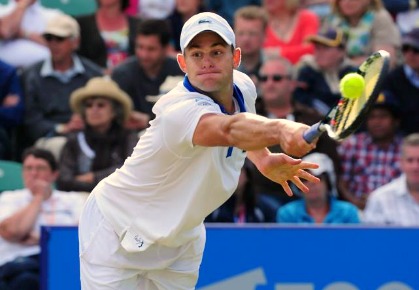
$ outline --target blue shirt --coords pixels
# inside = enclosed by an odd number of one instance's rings
[[[323,222],[325,224],[347,224],[360,223],[360,221],[358,213],[358,209],[352,204],[348,202],[336,200],[335,198],[330,198],[330,210],[326,216]],[[289,203],[283,206],[278,210],[277,215],[277,222],[282,223],[315,223],[315,221],[308,213],[306,209],[306,204],[304,199],[300,199]]]
[[[0,60],[0,125],[6,128],[10,128],[20,124],[23,118],[24,104],[22,89],[20,84],[20,80],[17,73],[16,68]],[[4,99],[10,94],[15,95],[19,98],[18,104],[11,106],[3,106]]]

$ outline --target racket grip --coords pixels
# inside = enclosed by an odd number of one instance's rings
[[[309,129],[303,133],[303,137],[304,139],[307,143],[311,143],[317,138],[322,135],[322,134],[325,130],[322,122],[321,121],[311,126],[310,129]]]

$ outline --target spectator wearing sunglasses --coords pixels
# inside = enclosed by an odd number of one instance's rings
[[[402,37],[402,52],[404,63],[394,68],[388,75],[385,85],[385,89],[389,90],[399,101],[400,104],[401,118],[400,128],[404,134],[419,132],[419,116],[418,112],[419,104],[419,28],[415,28]]]
[[[350,72],[356,71],[355,67],[346,56],[345,48],[346,42],[346,36],[341,29],[330,29],[320,32],[316,35],[310,36],[306,39],[314,45],[314,55],[305,55],[301,60],[297,66],[297,79],[298,83],[294,95],[294,100],[318,111],[322,115],[326,115],[333,106],[334,106],[341,96],[339,89],[339,81],[344,75]]]
[[[45,138],[64,135],[83,128],[83,124],[79,116],[73,114],[70,108],[69,103],[70,94],[76,89],[84,86],[90,78],[102,75],[102,71],[100,67],[88,60],[78,56],[75,52],[78,47],[79,41],[79,27],[75,19],[66,15],[61,15],[51,19],[47,26],[43,35],[52,56],[31,66],[23,73],[23,80],[26,109],[25,122],[25,134],[31,144],[40,138],[45,137]]]
[[[286,119],[310,125],[320,120],[321,116],[314,110],[306,106],[294,103],[292,97],[295,86],[295,81],[293,77],[293,66],[287,59],[277,56],[265,60],[259,72],[258,90],[259,94],[256,103],[256,109],[258,114],[271,118],[277,118]],[[256,168],[252,166],[252,176],[258,198],[257,205],[264,213],[267,222],[275,222],[278,208],[289,202],[299,198],[298,196],[289,197],[277,184],[271,181],[261,174]],[[336,170],[340,163],[337,150],[337,144],[326,135],[328,134],[323,134],[319,139],[316,147],[313,151],[327,154],[334,162]],[[280,153],[284,151],[278,146],[273,146],[269,148],[271,152]]]
[[[80,115],[85,125],[83,130],[69,134],[67,142],[62,151],[59,164],[60,174],[57,184],[58,189],[69,191],[82,191],[89,192],[96,186],[98,182],[121,166],[123,162],[131,153],[138,140],[137,135],[134,131],[124,129],[124,123],[128,118],[132,110],[133,105],[129,96],[113,81],[107,77],[97,77],[91,79],[85,86],[74,91],[71,95],[70,102],[73,112]]]

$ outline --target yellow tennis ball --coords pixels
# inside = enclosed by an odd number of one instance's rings
[[[341,79],[340,84],[340,90],[343,97],[349,99],[356,99],[362,96],[363,93],[365,88],[365,83],[364,79],[360,74],[356,73],[350,73],[348,74],[347,74]]]

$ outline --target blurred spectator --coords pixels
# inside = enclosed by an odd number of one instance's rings
[[[336,178],[332,160],[326,155],[322,153],[311,153],[302,158],[303,161],[319,164],[319,168],[307,170],[320,179],[320,183],[315,183],[308,181],[303,181],[309,189],[309,193],[303,193],[303,199],[291,202],[285,205],[278,210],[277,218],[277,222],[284,223],[305,223],[328,224],[354,224],[360,222],[358,211],[356,207],[348,202],[336,200]]]
[[[0,42],[0,59],[9,64],[16,67],[26,67],[47,58],[50,54],[45,41],[42,35],[49,20],[58,15],[63,14],[58,10],[43,7],[37,0],[11,0],[5,5],[0,4],[0,16],[1,20],[0,33],[2,40]]]
[[[364,209],[368,195],[375,189],[389,182],[401,174],[400,161],[401,137],[398,130],[400,113],[398,107],[398,103],[391,93],[385,92],[379,96],[376,102],[369,112],[366,119],[366,131],[358,133],[349,137],[341,143],[338,149],[341,159],[343,173],[342,171],[341,189],[343,197],[361,209]]]
[[[255,5],[256,6],[261,6],[261,0],[233,0],[235,1],[227,0],[204,0],[204,4],[207,9],[212,12],[216,13],[226,19],[233,28],[234,15],[236,11],[242,7],[251,5],[251,6]]]
[[[395,68],[389,73],[385,82],[384,83],[384,88],[392,93],[399,101],[401,108],[401,121],[400,128],[404,134],[409,134],[415,132],[419,132],[419,113],[418,115],[419,102],[419,28],[415,28],[403,37],[402,42],[402,49],[404,60],[404,64]]]
[[[314,49],[313,45],[305,41],[309,35],[314,35],[318,32],[320,23],[317,15],[310,11],[302,8],[301,0],[263,0],[263,6],[269,15],[269,19],[264,46],[264,53],[267,55],[279,55],[289,60],[292,64],[296,64],[303,55],[313,53]]]
[[[137,133],[123,128],[124,123],[128,118],[132,109],[132,102],[128,95],[120,89],[114,81],[105,77],[97,77],[90,80],[85,86],[74,91],[71,96],[70,103],[74,113],[80,114],[86,127],[81,131],[69,134],[67,142],[62,151],[59,166],[60,176],[57,183],[57,189],[90,192],[97,184],[101,180],[123,164],[124,160],[130,155],[138,140]]]
[[[79,43],[79,28],[77,23],[72,17],[65,15],[62,15],[52,18],[45,30],[44,37],[48,44],[49,49],[51,53],[51,57],[28,68],[23,74],[23,78],[26,107],[25,123],[26,125],[26,136],[31,143],[42,137],[50,137],[58,135],[64,135],[73,131],[80,130],[83,126],[80,117],[72,114],[69,104],[70,94],[76,89],[85,85],[87,81],[91,78],[102,74],[101,68],[90,61],[78,56],[75,52]]]
[[[395,15],[401,12],[405,12],[417,9],[418,7],[419,1],[417,0],[382,0],[383,4],[387,11],[388,11],[393,15]]]
[[[346,37],[341,29],[330,29],[320,32],[316,35],[308,37],[308,41],[314,44],[314,55],[307,55],[303,56],[297,66],[297,80],[298,84],[293,96],[295,101],[315,109],[322,115],[326,115],[341,97],[339,86],[340,79],[349,72],[353,72],[357,69],[346,56],[345,48],[346,42]]]
[[[395,20],[399,30],[400,30],[401,34],[404,35],[413,29],[419,27],[419,8],[415,8],[417,9],[407,11],[405,12],[399,12],[396,16]]]
[[[267,15],[263,8],[256,6],[244,6],[236,11],[234,18],[234,30],[236,37],[236,46],[241,49],[241,62],[238,70],[245,73],[257,84],[259,73],[259,71],[263,61],[262,49],[265,37],[265,32],[268,20]]]
[[[129,6],[125,12],[129,15],[138,17],[142,19],[166,19],[173,11],[175,7],[175,0],[129,0]]]
[[[14,153],[12,149],[13,145],[14,134],[16,134],[16,127],[21,124],[22,121],[24,105],[20,80],[14,67],[0,61],[0,159],[12,159]]]
[[[237,188],[231,197],[221,206],[209,215],[205,220],[205,222],[218,222],[241,223],[260,223],[265,222],[265,217],[262,211],[256,204],[256,194],[251,177],[251,172],[246,165],[242,167]]]
[[[322,22],[324,18],[330,14],[331,10],[330,3],[331,5],[332,0],[303,0],[303,7],[313,12],[318,16],[321,21]]]
[[[295,106],[292,102],[292,94],[295,86],[292,77],[292,66],[288,60],[280,57],[268,59],[263,63],[260,71],[259,88],[259,95],[257,101],[257,113],[267,117],[278,118],[282,118],[311,125],[320,120],[321,116],[314,110],[303,106]],[[265,214],[267,222],[275,222],[276,213],[278,208],[288,202],[299,197],[296,196],[290,197],[275,183],[263,176],[256,168],[252,167],[255,188],[258,196],[258,204]],[[322,152],[330,156],[338,167],[339,163],[336,143],[325,134],[320,137],[315,150],[318,152]],[[271,152],[280,153],[284,151],[278,146],[273,146],[269,148]]]
[[[198,13],[206,11],[205,6],[203,4],[203,0],[176,0],[176,5],[174,10],[167,19],[171,30],[171,47],[173,51],[174,56],[181,51],[180,42],[180,36],[182,28],[184,24],[189,18]]]
[[[110,71],[115,66],[123,61],[129,56],[134,54],[135,48],[135,43],[136,31],[139,21],[136,17],[127,16],[124,11],[128,5],[128,0],[97,0],[98,8],[94,14],[80,16],[76,18],[80,26],[80,46],[78,52],[81,55],[91,60],[101,67],[106,68]]]
[[[416,133],[406,136],[402,143],[401,156],[401,167],[403,174],[398,178],[383,186],[378,188],[370,194],[364,213],[364,219],[366,223],[382,224],[398,226],[419,226],[419,134]]]
[[[40,248],[39,244],[41,226],[50,225],[77,225],[80,213],[83,207],[86,195],[75,192],[64,192],[54,189],[54,183],[58,175],[57,164],[53,155],[48,151],[29,147],[23,154],[23,177],[25,188],[19,190],[3,192],[0,196],[0,289],[15,290],[40,290],[39,284],[40,260],[39,261]]]
[[[325,20],[327,27],[339,28],[343,29],[349,35],[348,42],[346,46],[346,50],[349,57],[353,60],[356,65],[360,65],[370,54],[377,50],[382,49],[388,51],[392,57],[392,64],[394,65],[398,59],[397,55],[397,51],[400,46],[400,33],[390,14],[383,6],[381,0],[336,0],[332,2],[332,14]]]
[[[120,88],[128,94],[133,101],[135,111],[130,117],[128,121],[128,127],[137,130],[141,130],[147,127],[150,119],[154,118],[152,108],[162,93],[167,93],[165,86],[167,83],[170,90],[179,80],[183,79],[184,74],[179,67],[176,60],[167,56],[170,38],[170,30],[165,20],[150,19],[142,21],[137,31],[136,42],[136,55],[129,58],[114,69],[112,73],[112,78],[116,81]],[[179,78],[172,78],[177,75]]]

